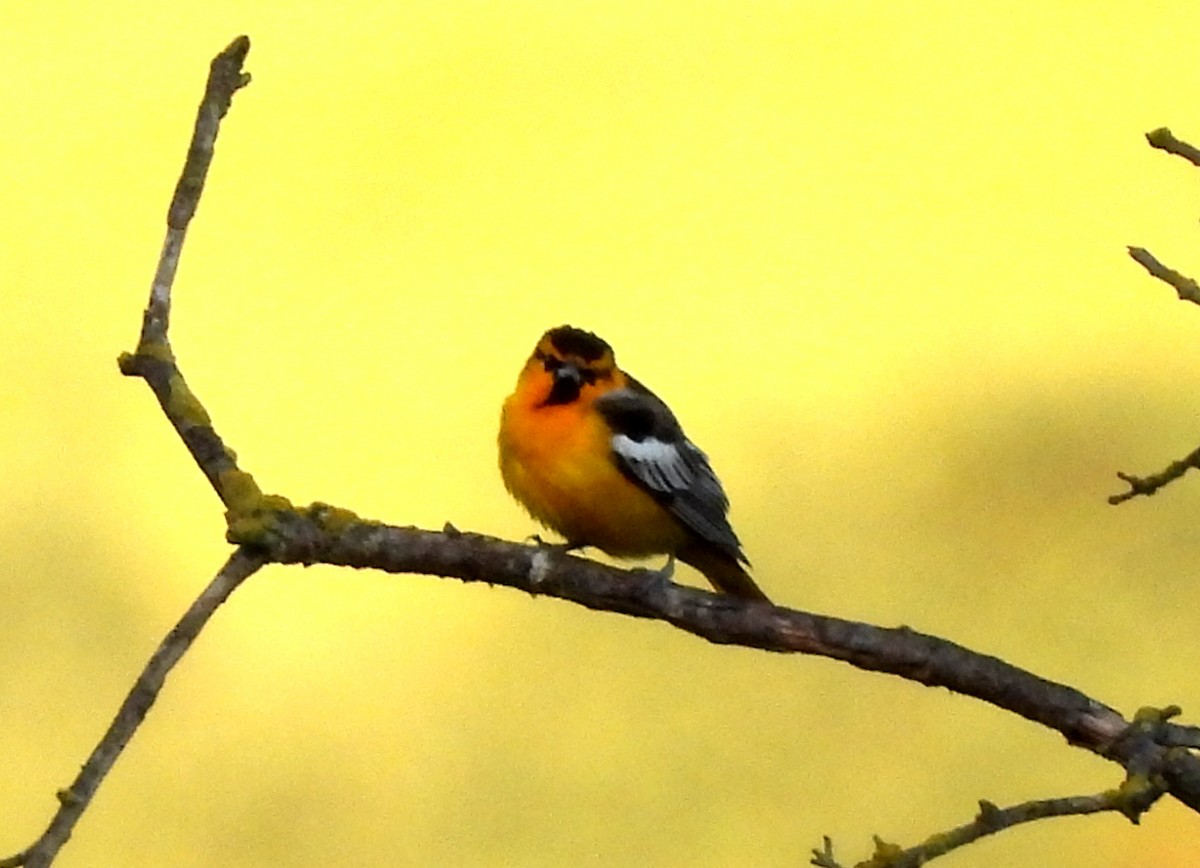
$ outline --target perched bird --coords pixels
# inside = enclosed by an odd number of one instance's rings
[[[743,567],[749,564],[727,519],[728,500],[704,453],[685,436],[676,418],[663,401],[617,366],[611,346],[594,334],[568,325],[546,331],[519,375],[515,389],[504,403],[498,440],[500,469],[507,489],[540,522],[564,536],[570,547],[592,546],[618,558],[668,554],[698,569],[719,592],[755,600],[768,600]]]

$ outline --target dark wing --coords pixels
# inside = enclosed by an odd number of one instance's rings
[[[727,519],[728,500],[704,453],[685,436],[678,422],[664,402],[635,380],[629,378],[630,386],[601,396],[594,404],[613,430],[611,445],[616,463],[625,475],[657,499],[686,527],[706,542],[717,547],[735,559],[745,561],[740,544]]]

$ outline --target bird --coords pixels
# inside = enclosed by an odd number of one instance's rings
[[[540,523],[564,537],[568,549],[590,546],[616,557],[633,559],[668,554],[664,577],[669,577],[675,558],[697,569],[721,593],[749,600],[771,602],[747,572],[749,562],[727,518],[729,501],[705,453],[684,434],[682,427],[665,402],[617,365],[611,345],[591,332],[567,324],[545,331],[519,374],[514,391],[503,403],[498,439],[500,472],[507,490]]]

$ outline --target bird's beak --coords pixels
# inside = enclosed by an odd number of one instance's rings
[[[576,365],[566,363],[554,370],[552,386],[545,403],[550,405],[570,403],[579,397],[583,382],[582,373]]]

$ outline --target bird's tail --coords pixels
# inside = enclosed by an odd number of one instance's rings
[[[676,553],[678,558],[701,572],[717,591],[744,599],[767,602],[772,602],[757,585],[742,565],[734,557],[713,548],[696,544],[685,547]]]

